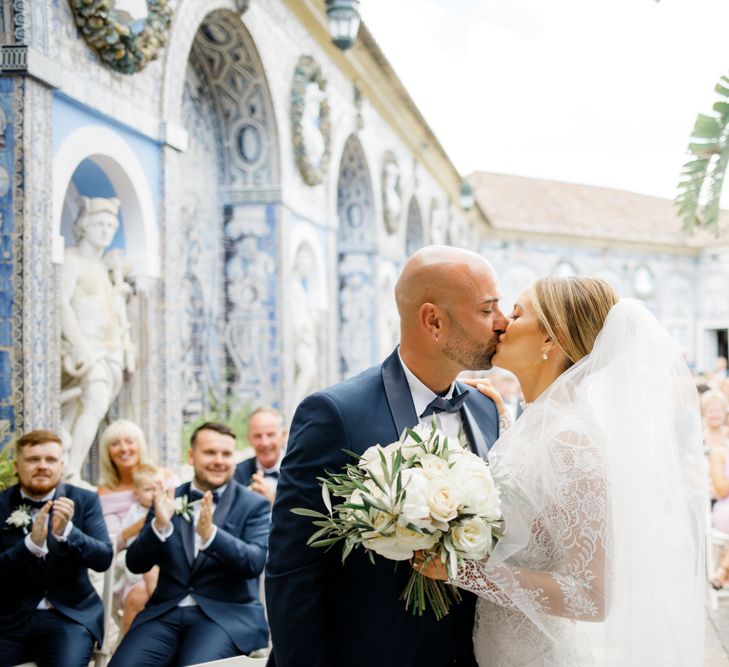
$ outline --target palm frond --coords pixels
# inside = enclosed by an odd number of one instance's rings
[[[723,75],[714,88],[719,97],[712,107],[712,115],[699,114],[696,120],[688,148],[688,159],[681,170],[675,202],[685,230],[690,232],[695,229],[704,228],[719,233],[720,199],[729,160],[729,77]]]

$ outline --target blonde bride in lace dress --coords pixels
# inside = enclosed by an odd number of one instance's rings
[[[620,667],[655,665],[695,666],[703,663],[703,530],[706,507],[698,401],[692,378],[676,343],[640,301],[620,300],[606,282],[590,278],[540,279],[518,299],[493,362],[517,374],[527,403],[523,415],[497,440],[488,457],[502,494],[506,532],[486,561],[464,561],[453,584],[479,595],[474,634],[475,655],[481,667],[614,665]],[[438,558],[423,566],[421,560],[414,565],[429,577],[448,578]],[[494,390],[482,385],[478,388],[489,395]]]

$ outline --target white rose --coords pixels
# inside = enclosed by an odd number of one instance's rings
[[[390,472],[392,468],[392,450],[387,451],[387,449],[378,444],[367,449],[363,454],[358,466],[363,469],[368,473],[375,476],[381,484],[384,484],[383,464],[381,455],[385,455],[385,462]]]
[[[390,560],[407,560],[413,557],[414,550],[406,545],[400,543],[397,537],[394,525],[387,528],[388,524],[393,521],[393,517],[386,513],[375,511],[372,515],[372,522],[375,530],[363,533],[363,546]]]
[[[462,492],[463,502],[462,511],[495,520],[501,517],[500,500],[499,492],[494,483],[489,468],[484,461],[474,454],[469,452],[465,452],[456,458],[451,472]]]
[[[462,552],[465,558],[480,560],[484,558],[490,552],[492,543],[492,534],[490,525],[483,520],[476,517],[473,517],[465,520],[452,528],[450,533],[452,542],[456,549]]]
[[[424,454],[419,460],[423,473],[427,479],[442,479],[448,476],[450,470],[448,462],[444,459],[432,454]]]
[[[439,531],[429,534],[422,533],[411,529],[405,526],[398,524],[396,528],[396,533],[395,538],[400,549],[413,551],[418,550],[427,550],[434,546],[438,541],[441,535]]]
[[[429,480],[426,492],[426,497],[430,511],[431,516],[436,523],[436,525],[449,522],[457,516],[459,507],[462,501],[460,492],[450,476],[443,479]]]
[[[359,520],[367,518],[364,510],[343,507],[339,513],[340,518],[350,520]],[[361,491],[355,488],[350,497],[346,502],[348,504],[362,505],[364,503]]]
[[[435,530],[430,514],[430,508],[427,501],[426,493],[428,480],[420,468],[412,468],[401,471],[401,480],[402,486],[405,491],[405,496],[398,519],[399,524],[405,526],[411,524],[422,529]]]

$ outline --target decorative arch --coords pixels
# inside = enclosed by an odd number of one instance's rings
[[[276,268],[281,259],[276,232],[276,204],[280,199],[280,165],[277,127],[268,83],[256,45],[237,12],[227,2],[204,2],[204,13],[183,2],[180,9],[188,22],[196,21],[194,33],[188,23],[181,27],[182,36],[170,49],[184,51],[185,71],[168,62],[168,74],[183,81],[166,81],[164,106],[177,100],[175,108],[167,110],[187,130],[188,150],[178,157],[181,186],[178,201],[180,218],[182,271],[181,288],[182,409],[187,419],[199,415],[211,400],[223,401],[227,395],[235,398],[233,407],[262,402],[278,405],[280,397],[280,350]]]
[[[376,289],[374,281],[375,231],[375,210],[371,175],[361,143],[356,135],[351,135],[345,144],[341,159],[337,187],[338,243],[339,305],[339,370],[342,377],[348,377],[373,364],[376,357],[376,314],[374,305]]]
[[[407,257],[424,245],[424,240],[423,219],[420,207],[414,194],[410,200],[407,215],[406,232],[405,247]]]
[[[125,257],[132,269],[132,275],[158,277],[160,272],[159,257],[159,233],[155,205],[151,190],[142,166],[136,155],[122,137],[112,130],[103,126],[89,125],[76,130],[65,139],[56,153],[53,164],[52,235],[53,241],[52,260],[57,263],[63,263],[64,240],[61,231],[64,201],[75,171],[84,160],[91,160],[105,172],[122,203],[125,225],[128,230]]]
[[[221,145],[221,154],[230,157],[220,162],[223,186],[248,190],[267,189],[280,183],[277,130],[269,87],[255,43],[238,16],[228,11],[218,10],[207,15],[198,30],[190,52],[190,62],[196,69],[209,90],[215,111]]]

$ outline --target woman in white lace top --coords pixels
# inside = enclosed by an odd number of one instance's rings
[[[540,279],[519,298],[497,349],[494,364],[512,371],[519,379],[527,404],[524,413],[489,452],[489,461],[502,494],[506,532],[486,561],[465,561],[453,583],[480,596],[473,638],[478,665],[511,667],[552,665],[562,667],[592,665],[697,665],[703,660],[703,520],[705,493],[698,398],[677,344],[640,302],[619,299],[606,282],[589,278]],[[421,569],[429,577],[448,579],[445,570],[437,559]]]

